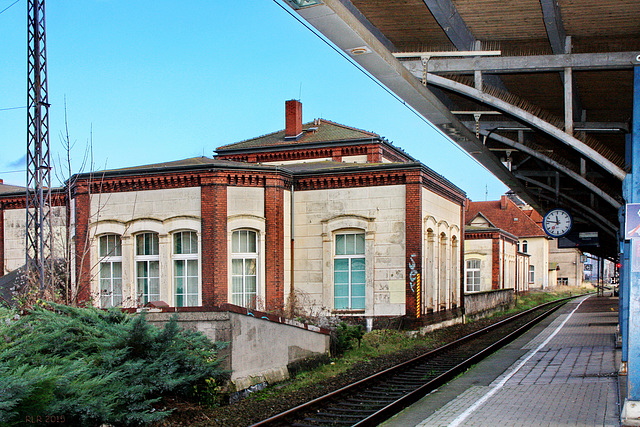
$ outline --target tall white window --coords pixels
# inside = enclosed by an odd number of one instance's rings
[[[336,234],[335,239],[334,272],[334,308],[338,310],[343,309],[365,309],[365,237],[364,233],[350,233],[346,234]]]
[[[231,300],[233,304],[249,308],[255,308],[257,295],[257,273],[258,251],[257,232],[249,230],[237,230],[232,233],[232,246],[231,275],[232,279]]]
[[[528,244],[527,240],[524,240],[522,243],[522,252],[524,253],[528,253]]]
[[[534,283],[535,281],[535,267],[532,265],[530,265],[529,268],[529,283]]]
[[[137,292],[139,302],[143,305],[151,301],[157,301],[160,297],[159,274],[159,241],[157,233],[143,233],[136,236],[136,253],[135,258],[136,270]]]
[[[465,284],[466,282],[466,292],[480,292],[480,271],[481,261],[476,259],[470,259],[466,261],[466,267],[465,271],[466,277]]]
[[[173,260],[174,291],[175,307],[192,306],[198,306],[198,273],[199,269],[198,252],[198,244],[197,233],[190,231],[184,231],[173,234],[173,252],[172,256]]]
[[[99,237],[99,257],[100,255],[99,268],[100,296],[100,306],[104,308],[107,307],[113,307],[122,305],[122,265],[121,238],[119,235],[112,234]]]

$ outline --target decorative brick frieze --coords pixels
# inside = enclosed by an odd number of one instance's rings
[[[346,172],[340,175],[330,175],[332,176],[322,175],[296,178],[296,191],[343,188],[376,186],[383,185],[403,185],[406,181],[406,173],[394,171],[374,171],[376,172],[350,173]]]
[[[341,161],[343,156],[367,155],[369,145],[356,145],[352,146],[305,148],[296,148],[288,150],[263,152],[256,153],[218,154],[217,158],[223,160],[229,160],[241,162],[254,163],[279,162],[301,160],[331,158],[335,161]]]
[[[265,176],[262,174],[253,173],[249,172],[242,172],[238,173],[228,173],[227,178],[227,184],[230,186],[244,186],[261,187],[265,185]]]
[[[265,264],[266,272],[265,277],[266,281],[265,285],[266,291],[265,300],[266,310],[271,311],[284,308],[284,197],[285,181],[281,178],[276,176],[266,178],[264,195],[265,199],[266,238],[265,245]]]
[[[212,175],[201,178],[201,231],[202,253],[202,303],[204,307],[212,307],[227,303],[228,288],[227,255],[227,176],[221,175]]]
[[[405,215],[406,269],[405,275],[406,283],[406,316],[419,317],[422,313],[421,307],[418,307],[418,303],[417,294],[419,286],[418,282],[422,280],[421,276],[422,268],[422,202],[422,189],[420,172],[418,171],[406,175],[405,193],[406,201]]]
[[[86,178],[84,182],[90,182],[91,194],[118,192],[135,191],[191,187],[195,187],[200,185],[200,174],[196,173],[186,174],[170,174],[160,172],[156,175],[133,175],[121,177],[102,177],[98,174],[94,174],[91,178]]]
[[[395,154],[394,152],[384,147],[382,149],[382,157],[392,162],[406,162],[407,160],[408,159]]]

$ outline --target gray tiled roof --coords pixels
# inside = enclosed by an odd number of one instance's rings
[[[0,184],[0,194],[5,194],[18,193],[22,192],[23,194],[26,190],[27,189],[25,187],[10,185],[4,184]]]
[[[316,122],[311,122],[303,124],[303,134],[297,139],[285,139],[285,130],[283,130],[273,133],[239,142],[218,147],[216,151],[221,152],[231,150],[239,150],[257,148],[264,148],[278,146],[295,145],[319,143],[375,139],[381,139],[380,135],[370,132],[339,124],[324,119],[320,119]]]

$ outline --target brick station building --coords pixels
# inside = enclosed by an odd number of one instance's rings
[[[214,158],[200,157],[171,162],[74,176],[68,208],[71,233],[74,244],[74,279],[78,297],[100,306],[137,307],[151,303],[176,307],[214,308],[226,303],[269,311],[285,309],[295,296],[296,307],[309,313],[372,318],[407,315],[413,317],[462,306],[464,191],[376,134],[321,119],[302,124],[302,103],[293,99],[285,104],[285,130],[217,148]],[[2,274],[22,265],[24,260],[16,258],[19,232],[7,222],[24,216],[24,207],[16,202],[17,192],[0,192]]]

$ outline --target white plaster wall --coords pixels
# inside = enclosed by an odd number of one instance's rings
[[[346,163],[367,163],[367,155],[366,154],[364,155],[342,156],[342,161]]]
[[[530,265],[533,265],[535,269],[535,279],[534,283],[529,283],[530,288],[546,288],[548,285],[549,250],[549,240],[544,237],[534,237],[532,238],[520,238],[521,249],[523,247],[522,243],[526,240],[528,243],[527,253],[530,254]]]
[[[549,262],[557,262],[559,267],[557,277],[561,278],[565,277],[568,278],[568,286],[582,286],[584,274],[583,267],[584,264],[580,262],[580,250],[573,248],[557,248],[557,239],[552,239],[549,243]]]
[[[122,277],[124,306],[134,306],[137,300],[135,277],[135,235],[142,232],[156,232],[159,236],[160,299],[170,305],[174,305],[173,274],[173,265],[171,261],[172,247],[171,233],[184,230],[195,231],[198,235],[199,252],[201,255],[201,196],[199,187],[114,193],[92,194],[91,201],[90,244],[92,248],[91,252],[92,294],[99,301],[98,265],[100,261],[98,253],[98,239],[100,235],[112,233],[122,236]],[[201,299],[202,292],[200,288],[199,294]]]
[[[516,270],[516,259],[515,255],[516,251],[516,244],[502,240],[501,242],[501,246],[503,250],[502,257],[504,261],[503,266],[504,264],[503,276],[504,274],[504,289],[515,289],[516,283],[515,284]]]
[[[9,209],[4,211],[4,254],[5,260],[3,268],[5,273],[12,271],[24,265],[26,257],[25,251],[26,209]],[[53,235],[52,246],[53,256],[56,258],[63,258],[65,253],[66,231],[66,208],[63,206],[52,208],[50,216]]]
[[[461,239],[461,206],[423,187],[422,192],[423,244],[423,268],[422,275],[424,310],[430,310],[451,309],[453,305],[460,306],[460,272],[463,249],[460,245]],[[455,257],[452,243],[454,238],[457,243],[457,253]],[[432,242],[429,241],[429,229],[433,231]],[[445,240],[441,239],[444,234]]]
[[[313,158],[296,160],[278,161],[262,162],[259,164],[270,165],[283,165],[292,164],[309,163],[313,163],[323,161],[332,161],[332,157],[327,157],[323,158]]]
[[[25,252],[25,245],[26,209],[13,209],[4,211],[4,255],[5,259],[4,272],[9,272],[24,265],[26,257]]]
[[[328,314],[333,308],[333,234],[322,235],[335,224],[350,224],[366,227],[367,285],[366,307],[364,316],[404,314],[404,296],[393,294],[404,287],[405,251],[405,188],[401,185],[379,187],[300,191],[295,193],[294,222],[295,243],[294,280],[296,290],[305,305],[313,312]]]
[[[252,215],[264,218],[264,188],[258,187],[227,187],[227,215],[230,217],[236,215]]]
[[[153,219],[163,221],[174,216],[191,216],[200,217],[200,205],[201,200],[199,187],[184,188],[127,192],[95,194],[91,195],[91,203],[92,223],[104,220],[130,221],[143,218]]]
[[[465,240],[464,249],[465,262],[470,259],[479,259],[481,263],[480,268],[480,291],[488,291],[492,289],[492,243],[491,239],[468,239],[470,240]],[[465,293],[466,291],[466,284],[465,286]]]

